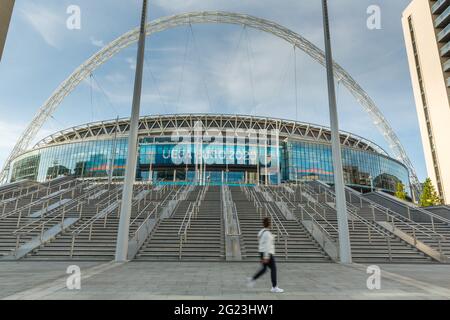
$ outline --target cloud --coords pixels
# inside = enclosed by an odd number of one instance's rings
[[[51,9],[47,6],[42,6],[37,4],[33,2],[27,2],[27,4],[20,12],[22,16],[41,36],[47,44],[55,48],[60,48],[60,44],[63,39],[62,31],[66,28],[65,23],[64,14],[58,14]]]
[[[23,123],[4,121],[0,120],[0,167],[3,167],[4,163],[15,145],[18,139],[28,124]],[[54,130],[42,128],[35,137],[33,141],[31,146],[38,141],[49,135],[54,132]]]
[[[104,41],[102,40],[98,40],[92,36],[91,35],[90,40],[91,44],[97,47],[103,48],[105,45]]]

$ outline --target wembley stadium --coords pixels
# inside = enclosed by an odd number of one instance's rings
[[[210,11],[179,14],[154,20],[128,32],[111,42],[87,60],[62,82],[41,107],[15,144],[0,173],[0,207],[0,261],[155,261],[159,262],[182,261],[261,261],[256,239],[263,218],[270,219],[276,239],[277,257],[284,262],[311,263],[398,263],[421,264],[448,263],[450,255],[450,212],[448,207],[421,208],[392,196],[401,182],[409,198],[414,198],[421,189],[414,167],[392,126],[363,88],[338,64],[328,60],[322,50],[300,35],[272,21],[237,13]],[[351,94],[381,132],[390,150],[388,154],[382,147],[358,135],[338,130],[336,112],[330,107],[330,121],[332,129],[319,125],[256,115],[224,114],[168,114],[139,117],[145,36],[180,26],[224,23],[257,29],[281,38],[302,51],[329,71]],[[57,132],[32,145],[39,131],[68,95],[98,68],[123,49],[136,43],[139,38],[140,58],[136,70],[136,82],[131,117],[84,124]]]
[[[139,150],[136,181],[191,183],[199,177],[215,185],[262,184],[271,185],[302,180],[319,180],[332,184],[334,180],[331,150],[331,134],[329,128],[306,123],[254,116],[232,115],[190,114],[141,117],[139,128]],[[125,169],[129,126],[129,118],[85,124],[55,133],[39,142],[32,149],[13,159],[9,182],[15,182],[25,179],[42,182],[64,175],[79,178],[111,179],[118,180],[123,178]],[[341,132],[345,184],[360,191],[370,191],[376,188],[393,194],[398,183],[402,183],[409,190],[409,171],[403,164],[392,158],[380,147],[371,141],[350,133]]]

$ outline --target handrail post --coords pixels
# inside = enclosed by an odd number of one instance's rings
[[[70,257],[72,260],[73,256],[74,249],[75,239],[75,233],[74,235],[73,233],[72,238],[70,253]]]
[[[42,224],[40,235],[40,240],[42,243],[43,237],[43,235],[45,227],[45,222],[43,223]]]
[[[17,228],[19,228],[21,220],[22,214],[22,210],[20,210],[19,213],[18,221],[17,222],[17,226],[16,224]]]
[[[285,239],[285,260],[288,260],[288,248],[287,237],[285,237],[284,241]]]
[[[15,254],[17,254],[17,251],[20,245],[20,233],[17,233],[16,241]]]
[[[392,262],[392,258],[391,247],[390,238],[391,237],[387,236],[388,248],[389,261]]]
[[[93,224],[95,223],[92,222],[90,226],[89,235],[89,236],[88,240],[91,241],[92,234]]]

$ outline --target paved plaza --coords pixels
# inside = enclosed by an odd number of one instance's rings
[[[381,289],[369,290],[366,283],[369,275],[364,265],[315,264],[279,263],[279,285],[287,291],[281,295],[268,292],[270,285],[269,275],[264,276],[251,290],[246,286],[245,279],[255,271],[258,265],[254,263],[242,263],[144,262],[133,262],[121,264],[112,263],[38,262],[4,262],[0,263],[0,299],[138,299],[220,299],[256,300],[275,299],[444,299],[450,300],[450,265],[381,265]],[[81,269],[81,290],[69,290],[66,285],[68,276],[67,267],[76,263]]]

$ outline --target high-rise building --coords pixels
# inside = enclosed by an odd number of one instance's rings
[[[6,39],[8,31],[10,21],[13,9],[14,4],[14,0],[1,0],[0,3],[0,60],[1,60]]]
[[[450,0],[413,0],[403,13],[402,21],[411,74],[416,106],[422,138],[428,174],[437,188],[440,195],[446,203],[450,203],[450,105],[449,101],[450,85]]]

